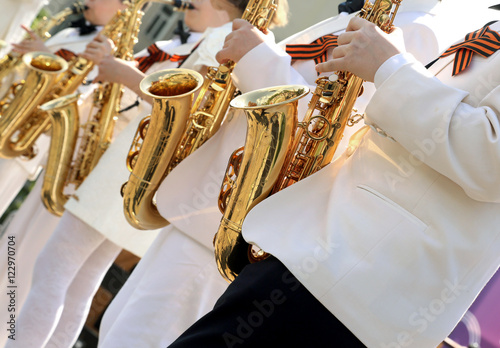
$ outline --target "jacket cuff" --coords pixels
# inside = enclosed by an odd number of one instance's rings
[[[402,53],[393,56],[387,60],[380,66],[375,75],[374,80],[375,87],[378,89],[386,80],[403,66],[409,64],[416,62],[416,60],[411,53]]]

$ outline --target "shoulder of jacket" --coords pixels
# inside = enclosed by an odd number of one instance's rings
[[[288,44],[306,44],[311,42],[322,36],[334,33],[340,31],[345,30],[349,22],[358,12],[348,15],[338,15],[334,17],[329,18],[318,23],[281,41],[281,42],[277,44],[283,47]]]

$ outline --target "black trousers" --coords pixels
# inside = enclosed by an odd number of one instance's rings
[[[171,348],[215,348],[250,347],[254,348],[271,347],[275,348],[282,347],[337,347],[356,348],[365,346],[310,293],[289,271],[280,261],[272,256],[263,261],[247,266],[219,299],[213,310],[199,320],[168,347]]]

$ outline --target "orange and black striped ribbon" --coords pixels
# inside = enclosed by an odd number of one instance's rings
[[[322,63],[327,61],[328,57],[328,49],[336,47],[338,46],[337,40],[339,36],[331,34],[322,37],[309,44],[292,44],[286,45],[286,52],[291,56],[293,60],[307,60],[314,59],[316,64]]]
[[[488,57],[500,49],[500,36],[498,32],[491,30],[489,26],[486,26],[482,28],[466,35],[464,42],[452,46],[439,57],[442,58],[450,55],[456,53],[453,69],[453,77],[467,68],[470,65],[474,52],[484,57]]]
[[[135,58],[135,60],[139,63],[138,68],[141,71],[145,73],[154,63],[169,60],[173,62],[181,62],[189,56],[187,55],[171,55],[161,50],[156,44],[151,44],[147,49],[149,55],[147,56]]]
[[[69,61],[75,57],[76,57],[76,54],[73,52],[66,49],[61,49],[57,51],[56,50],[55,54],[60,57],[64,59],[69,62]]]

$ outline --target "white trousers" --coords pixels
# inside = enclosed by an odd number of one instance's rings
[[[33,277],[31,289],[17,320],[17,331],[16,340],[8,340],[6,347],[35,347],[60,348],[71,347],[76,340],[84,324],[93,296],[97,290],[105,274],[122,248],[109,241],[102,235],[69,213],[65,213],[37,259],[33,272]]]
[[[212,309],[216,301],[229,285],[221,276],[216,267],[213,251],[200,244],[170,224],[161,231],[106,311],[101,323],[98,347],[104,348],[146,347],[166,347],[198,319]]]
[[[52,215],[46,210],[41,201],[40,195],[40,191],[42,180],[39,179],[13,218],[4,234],[0,240],[0,285],[2,289],[7,289],[8,283],[8,271],[7,260],[8,243],[11,238],[15,244],[10,246],[15,249],[14,253],[15,263],[15,277],[14,279],[16,287],[15,308],[16,318],[18,318],[19,313],[23,306],[30,289],[32,279],[33,271],[37,257],[49,238],[53,231],[59,221],[59,217]],[[3,347],[7,339],[9,332],[2,329],[0,332],[0,347]],[[7,308],[9,299],[7,296],[0,296],[0,308]],[[9,314],[5,311],[5,315]]]

